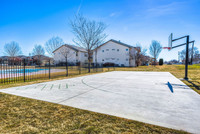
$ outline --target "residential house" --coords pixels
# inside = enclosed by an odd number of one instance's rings
[[[65,44],[53,51],[54,55],[53,57],[54,61],[54,64],[58,64],[64,62],[66,62],[66,58],[68,63],[76,63],[78,62],[83,63],[88,61],[88,56],[87,51],[83,48],[72,45]]]
[[[115,65],[122,66],[136,66],[135,60],[136,61],[135,57],[136,51],[135,47],[132,46],[127,44],[123,43],[122,42],[111,39],[98,47],[97,48],[93,50],[93,62],[101,63],[105,64],[106,63],[114,63]]]
[[[35,56],[30,56],[25,59],[28,61],[26,61],[28,65],[32,65],[32,64],[36,65],[40,65],[45,66],[43,65],[49,64],[49,60],[51,65],[52,63],[53,65],[53,59],[47,56],[43,55],[33,55]]]
[[[144,66],[148,66],[151,62],[152,58],[149,56],[142,55],[141,65]]]

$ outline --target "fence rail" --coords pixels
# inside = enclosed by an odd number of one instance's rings
[[[34,80],[47,79],[52,79],[57,77],[66,76],[77,75],[89,73],[88,63],[81,64],[79,63],[76,63],[72,65],[65,64],[59,65],[55,65],[51,64],[51,61],[46,62],[46,64],[42,65],[35,65],[33,62],[24,60],[0,60],[0,84],[6,84],[20,82],[25,82]],[[100,64],[93,64],[93,62],[90,66],[90,73],[99,72],[103,72],[105,68]],[[108,72],[114,70],[114,67],[106,67]]]

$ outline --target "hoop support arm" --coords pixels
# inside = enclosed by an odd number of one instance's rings
[[[183,39],[181,38],[185,38],[190,35],[188,35],[175,39],[173,39],[172,42],[178,40]]]
[[[172,49],[178,47],[179,47],[187,44],[185,43],[172,47]],[[194,42],[196,41],[190,41],[189,44]]]

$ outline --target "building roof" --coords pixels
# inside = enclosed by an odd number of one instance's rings
[[[120,41],[117,41],[113,39],[110,39],[112,40],[108,40],[119,44],[120,44],[127,47],[132,48],[133,46],[126,44]]]
[[[53,53],[59,49],[64,46],[70,47],[72,49],[76,51],[87,52],[86,49],[85,49],[81,47],[80,47],[73,45],[65,44],[61,46],[52,52]]]
[[[118,44],[122,45],[129,48],[136,48],[132,46],[124,43],[123,42],[112,39],[109,40],[96,48],[94,50],[98,48],[99,48],[104,45],[110,41],[111,41]]]
[[[78,51],[87,52],[87,50],[81,47],[80,47],[73,45],[67,45],[74,49]]]

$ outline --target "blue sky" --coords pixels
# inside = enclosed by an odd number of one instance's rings
[[[106,32],[108,36],[107,40],[112,39],[119,40],[122,42],[132,45],[139,43],[145,48],[148,48],[152,40],[158,40],[163,46],[167,46],[168,42],[168,37],[171,32],[174,33],[174,37],[189,35],[191,39],[196,41],[195,45],[200,49],[200,0],[0,0],[0,55],[3,55],[3,48],[4,44],[13,41],[17,41],[21,47],[24,55],[28,55],[32,50],[35,44],[39,44],[43,45],[47,40],[53,36],[59,36],[67,43],[72,43],[73,36],[69,24],[69,19],[73,18],[74,14],[80,13],[92,20],[102,21],[108,25]],[[185,48],[181,47],[168,52],[166,49],[162,51],[159,57],[165,60],[176,59],[178,58],[178,52]]]

